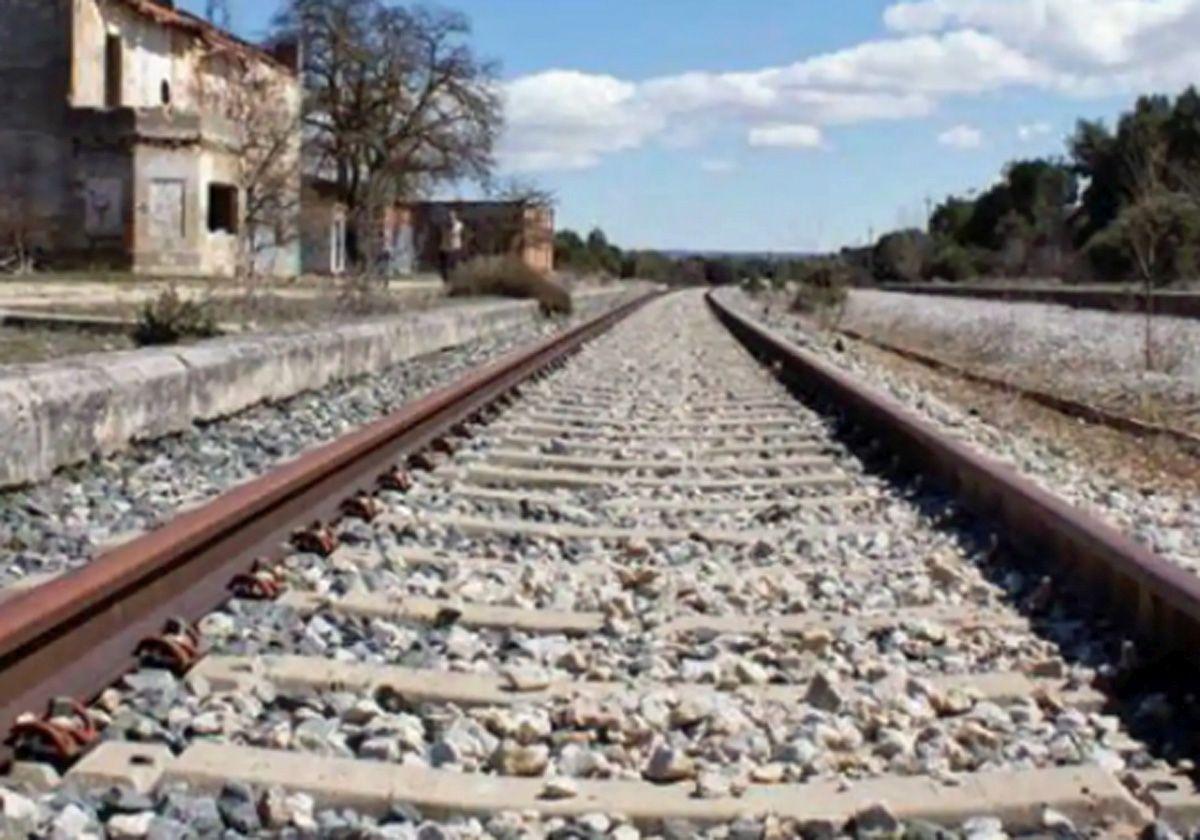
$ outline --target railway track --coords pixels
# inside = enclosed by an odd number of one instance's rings
[[[219,833],[403,837],[972,837],[1129,837],[1186,825],[1200,810],[1187,782],[1172,696],[1134,685],[1134,625],[1090,620],[1063,588],[1011,552],[1045,533],[1008,534],[1010,504],[996,522],[970,514],[971,490],[952,498],[928,482],[883,469],[878,435],[849,434],[843,417],[796,397],[755,354],[771,356],[771,340],[691,291],[656,299],[624,318],[606,318],[488,369],[353,437],[311,455],[81,570],[0,606],[0,721],[15,732],[13,786],[35,780],[52,788],[23,820],[44,833],[168,837]],[[1100,526],[1092,555],[1110,549],[1170,577]],[[60,790],[29,755],[70,765]],[[1157,640],[1166,620],[1144,604],[1141,629]],[[91,695],[111,681],[88,710],[52,698]],[[1069,529],[1055,525],[1058,545],[1071,547]],[[19,717],[51,701],[46,718]]]

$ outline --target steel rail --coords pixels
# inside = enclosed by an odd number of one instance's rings
[[[1135,635],[1150,643],[1152,654],[1174,653],[1193,665],[1200,640],[1200,578],[1142,547],[1114,528],[1052,494],[1008,466],[947,435],[891,397],[882,394],[763,325],[731,309],[710,292],[708,302],[715,314],[753,354],[778,366],[789,385],[815,399],[832,405],[852,422],[872,432],[912,470],[932,476],[981,517],[999,524],[1007,541],[1023,555],[1039,563],[1062,586],[1085,595],[1094,606],[1119,619]]]
[[[652,293],[587,322],[512,353],[352,433],[309,452],[128,543],[98,557],[89,564],[0,604],[0,732],[8,734],[20,714],[41,715],[56,697],[90,699],[138,664],[135,651],[142,640],[157,636],[176,618],[192,623],[230,599],[230,582],[263,560],[279,559],[296,528],[338,518],[340,505],[357,492],[376,490],[380,474],[472,417],[530,377],[562,359],[657,295]],[[0,761],[11,759],[11,746],[0,750]]]

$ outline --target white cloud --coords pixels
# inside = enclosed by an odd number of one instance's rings
[[[937,139],[939,144],[952,148],[963,150],[978,149],[983,143],[983,133],[978,129],[972,126],[961,124],[947,130],[938,135]]]
[[[737,170],[737,164],[733,161],[722,159],[707,159],[700,162],[700,166],[701,170],[707,173],[717,175],[722,175],[731,173]]]
[[[754,127],[748,133],[746,140],[751,147],[771,148],[810,149],[822,147],[823,135],[817,127],[804,124],[773,124]]]
[[[1187,79],[1179,75],[1197,67],[1195,55],[1185,58],[1174,51],[1156,49],[1153,44],[1167,35],[1190,29],[1193,42],[1200,3],[1195,0],[916,0],[892,4],[883,15],[889,29],[907,35],[965,28],[977,29],[1028,55],[1037,55],[1056,70],[1052,83],[1063,90],[1080,93],[1100,92],[1115,85],[1123,91],[1134,76],[1161,84],[1179,84]]]
[[[1170,89],[1200,78],[1200,51],[1193,44],[1200,27],[1200,0],[907,0],[889,5],[883,18],[892,35],[782,65],[735,73],[692,71],[635,81],[568,70],[553,70],[519,78],[504,86],[508,126],[500,151],[502,163],[513,170],[586,168],[613,154],[655,142],[674,149],[700,145],[709,134],[732,125],[746,132],[747,142],[763,147],[764,129],[802,125],[819,133],[831,126],[928,117],[947,99],[1020,88],[1083,96],[1128,94],[1136,91]],[[960,147],[975,142],[966,134],[949,138]],[[800,133],[791,145],[812,146]]]
[[[1046,136],[1052,133],[1053,127],[1050,123],[1042,121],[1032,123],[1019,125],[1017,129],[1017,136],[1023,142],[1028,142],[1037,138]]]
[[[613,77],[566,70],[552,70],[520,78],[504,88],[506,117],[511,127],[501,144],[500,155],[505,167],[514,171],[587,168],[596,164],[603,155],[636,147],[665,126],[662,117],[647,112],[639,101],[637,85]]]
[[[831,90],[860,90],[940,95],[959,93],[976,93],[1016,84],[1035,84],[1049,72],[1038,63],[993,37],[973,30],[964,30],[940,35],[921,35],[899,39],[867,42],[858,46],[810,59],[779,71],[780,77],[786,85]]]

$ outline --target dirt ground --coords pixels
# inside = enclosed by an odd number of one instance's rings
[[[0,325],[0,365],[21,364],[49,360],[93,352],[101,352],[134,348],[134,343],[129,337],[118,334],[103,334],[83,331],[12,328]]]
[[[402,312],[438,305],[443,301],[442,282],[436,278],[423,278],[379,284],[368,284],[325,278],[278,283],[239,284],[207,280],[148,280],[119,275],[108,277],[61,275],[39,275],[21,278],[0,278],[0,311],[92,318],[112,318],[134,322],[145,305],[173,287],[183,298],[207,302],[222,330],[227,333],[251,332],[293,325],[323,325],[336,321]]]

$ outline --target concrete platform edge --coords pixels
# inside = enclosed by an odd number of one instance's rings
[[[541,318],[536,302],[522,301],[489,301],[311,331],[222,338],[190,346],[94,354],[43,363],[0,369],[0,488],[13,488],[47,479],[60,468],[118,452],[133,443],[184,431],[195,423],[228,417],[260,403],[285,399],[335,382],[382,371],[412,358],[506,332]],[[630,300],[648,290],[648,284],[625,283],[575,294],[576,312],[590,316]]]

